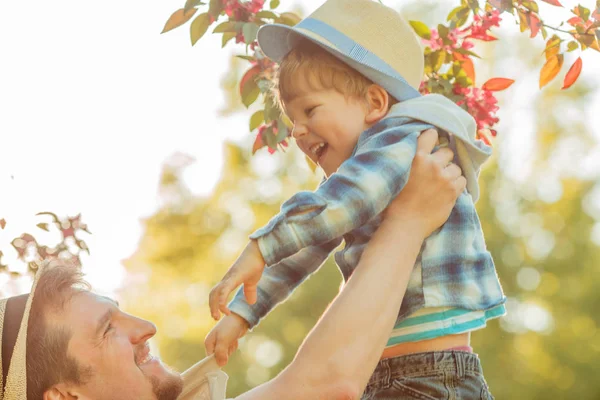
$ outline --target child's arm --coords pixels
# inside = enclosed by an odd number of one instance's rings
[[[209,305],[214,319],[220,319],[220,311],[229,316],[232,311],[244,318],[249,324],[249,328],[252,328],[278,304],[286,299],[306,278],[320,267],[330,254],[341,242],[341,238],[339,238],[319,246],[310,246],[282,261],[272,268],[264,269],[264,262],[252,261],[255,257],[251,255],[253,251],[249,252],[247,261],[240,261],[244,258],[245,250],[223,279],[212,290],[209,297]],[[254,264],[260,267],[261,272],[257,276],[243,273],[247,271],[251,271],[251,267],[241,267],[244,262],[248,262],[248,265]],[[228,308],[226,304],[229,294],[242,283],[244,283],[244,287],[240,289]]]
[[[314,192],[300,192],[284,203],[280,212],[263,228],[254,233],[251,238],[257,240],[260,251],[267,265],[272,265],[308,246],[325,243],[363,225],[381,213],[405,185],[416,150],[417,139],[421,131],[431,128],[431,125],[412,120],[400,126],[397,121],[384,120],[371,129],[377,129],[358,150],[354,156],[344,162],[336,172]]]

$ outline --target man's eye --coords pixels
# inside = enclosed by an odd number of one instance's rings
[[[111,331],[113,327],[112,324],[109,323],[104,333],[104,337],[105,336]]]

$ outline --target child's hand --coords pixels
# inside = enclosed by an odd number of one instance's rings
[[[262,275],[265,263],[256,241],[251,240],[242,253],[230,268],[222,279],[211,291],[209,297],[209,304],[212,317],[216,320],[220,319],[220,311],[227,315],[232,314],[226,305],[229,294],[242,284],[244,285],[244,294],[248,304],[254,304],[257,299],[257,285]]]
[[[245,335],[249,327],[247,321],[235,313],[231,313],[220,321],[217,324],[208,334],[204,342],[207,355],[215,353],[215,358],[219,366],[223,367],[228,363],[228,357],[238,348],[238,339]]]

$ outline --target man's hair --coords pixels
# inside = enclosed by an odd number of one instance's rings
[[[39,278],[31,307],[27,333],[26,370],[27,368],[27,398],[34,400],[42,399],[44,392],[56,384],[63,382],[67,383],[81,384],[87,379],[91,373],[90,369],[83,368],[71,357],[67,353],[68,345],[72,334],[67,326],[57,327],[49,323],[49,317],[60,314],[64,309],[65,305],[78,290],[90,290],[89,284],[83,280],[83,276],[80,270],[75,266],[63,261],[54,261],[43,270]]]
[[[369,87],[373,82],[319,46],[306,39],[301,39],[283,59],[279,65],[275,81],[274,94],[280,107],[298,95],[300,89],[298,75],[302,73],[311,90],[329,89],[334,89],[345,96],[349,97],[364,98]]]

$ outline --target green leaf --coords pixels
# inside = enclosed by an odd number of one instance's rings
[[[270,149],[276,150],[278,141],[277,143],[276,137],[273,132],[272,126],[268,126],[263,133],[263,140],[267,145]]]
[[[428,28],[426,24],[420,21],[409,21],[409,22],[416,34],[422,38],[429,40],[431,37],[431,32],[429,28]]]
[[[447,17],[447,21],[450,21],[456,17],[458,12],[464,9],[464,7],[463,6],[459,6],[450,11]]]
[[[213,18],[217,19],[224,9],[222,0],[210,0],[209,7],[209,14],[214,17]]]
[[[187,12],[184,11],[184,9],[179,9],[173,13],[167,21],[161,33],[167,32],[186,23],[187,21],[193,17],[197,10],[195,9],[190,10]]]
[[[210,24],[210,17],[208,13],[202,13],[195,18],[191,25],[190,30],[190,34],[192,45],[194,45],[206,32]]]
[[[234,32],[225,32],[227,33],[223,33],[222,40],[222,47],[226,47],[224,46],[231,40],[236,37],[237,34]]]
[[[586,23],[589,19],[590,15],[590,10],[587,8],[581,5],[578,5],[579,15]]]
[[[242,89],[241,95],[242,99],[242,102],[247,108],[256,101],[260,93],[260,91],[258,86],[254,79],[249,79],[245,84]]]
[[[568,43],[567,47],[567,51],[569,52],[573,51],[577,49],[579,49],[579,45],[576,41],[572,41]]]
[[[259,110],[252,115],[250,119],[250,126],[249,124],[250,131],[252,131],[260,126],[264,121],[264,110]]]
[[[469,17],[470,13],[470,9],[466,8],[465,8],[458,13],[457,16],[456,26],[459,27],[463,26],[467,21]]]
[[[453,43],[448,39],[448,35],[450,31],[448,27],[442,24],[438,24],[438,32],[441,39],[442,39],[443,43],[447,45],[451,45]]]
[[[242,23],[233,21],[227,21],[218,25],[214,28],[213,33],[235,32],[239,32],[242,26]]]
[[[432,65],[433,71],[438,71],[442,67],[445,62],[447,52],[440,50],[433,53],[431,54],[433,55],[432,60]]]
[[[265,103],[265,121],[268,122],[274,121],[280,118],[281,114],[279,107],[275,104],[273,96],[267,96],[267,99]]]
[[[521,3],[524,7],[536,13],[539,13],[539,9],[538,5],[535,1],[527,0],[523,0]]]
[[[244,60],[251,61],[251,62],[256,60],[257,59],[253,56],[241,55],[236,55],[236,57]]]
[[[478,0],[467,0],[468,5],[472,10],[476,12],[479,8],[479,4]]]
[[[271,0],[270,3],[270,8],[273,9],[277,8],[280,4],[280,0]]]
[[[48,224],[46,223],[38,223],[36,226],[41,229],[47,232],[49,231]]]
[[[469,55],[477,58],[481,58],[479,55],[469,50],[462,48],[457,48],[459,49],[454,49],[455,52],[465,55]]]
[[[256,17],[261,18],[273,19],[274,20],[278,18],[278,17],[276,14],[271,11],[265,10],[261,11],[256,14]]]
[[[300,23],[301,19],[297,14],[290,12],[283,12],[285,13],[281,13],[279,19],[278,17],[278,22],[290,26],[295,26],[299,21]]]
[[[281,143],[284,139],[288,137],[289,133],[288,129],[286,125],[283,121],[282,119],[279,119],[277,123],[277,128],[278,130],[276,138],[277,143]]]
[[[256,40],[257,34],[259,27],[256,23],[248,22],[250,23],[245,23],[243,26],[242,31],[245,41],[246,44],[250,44]]]
[[[187,0],[184,7],[184,11],[186,12],[191,9],[199,5],[204,4],[199,0]]]

